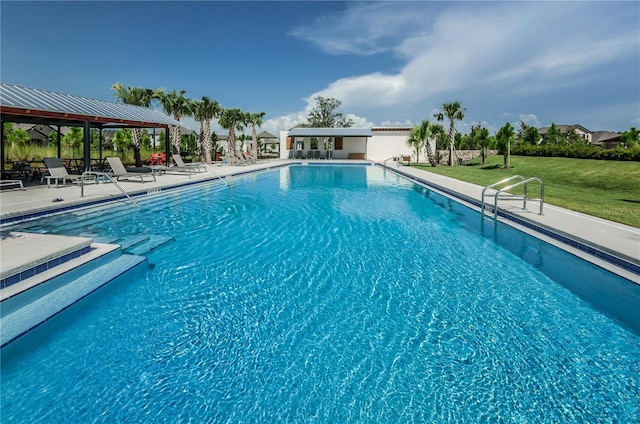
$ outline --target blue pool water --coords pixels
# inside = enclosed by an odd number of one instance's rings
[[[508,227],[481,221],[478,213],[374,166],[292,166],[239,179],[226,186],[216,183],[140,200],[141,208],[111,207],[98,219],[86,219],[90,211],[71,213],[29,224],[30,228],[68,234],[92,234],[98,239],[135,234],[171,234],[177,240],[150,253],[147,265],[119,278],[2,350],[1,389],[1,422],[57,423],[78,422],[368,422],[480,422],[557,423],[637,422],[640,416],[640,287]]]

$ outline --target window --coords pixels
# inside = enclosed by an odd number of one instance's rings
[[[343,150],[343,137],[335,137],[334,148],[336,150]]]
[[[310,149],[313,150],[318,150],[318,140],[316,137],[312,137],[310,141]]]

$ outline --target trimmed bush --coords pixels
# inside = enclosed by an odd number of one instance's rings
[[[618,147],[614,149],[605,149],[597,147],[580,145],[569,145],[565,146],[547,145],[542,145],[536,146],[523,144],[521,145],[515,145],[511,147],[511,155],[550,157],[562,157],[584,159],[611,160],[630,161],[640,161],[640,148],[627,148]]]

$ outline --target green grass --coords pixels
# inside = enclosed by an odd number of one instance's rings
[[[514,175],[521,175],[525,177],[539,177],[544,181],[545,202],[550,204],[640,228],[640,163],[636,162],[590,160],[584,159],[511,156],[511,169],[503,169],[503,155],[489,157],[483,166],[479,158],[460,166],[451,167],[445,166],[431,167],[427,164],[412,165],[431,172],[484,186],[489,185]],[[534,184],[529,187],[529,196],[539,197],[539,184]]]

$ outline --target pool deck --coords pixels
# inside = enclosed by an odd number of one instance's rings
[[[592,248],[631,264],[636,270],[640,265],[640,229],[632,227],[546,204],[541,215],[537,213],[538,203],[530,202],[530,210],[523,210],[517,206],[506,208],[498,220],[505,222],[639,284],[640,276],[637,272],[600,259],[588,250]],[[0,219],[3,223],[1,228],[10,225],[10,221],[23,219],[24,215],[38,216],[112,200],[127,201],[114,184],[91,184],[84,185],[84,196],[81,196],[81,187],[74,185],[48,188],[46,184],[25,187],[25,189],[5,190],[0,191]],[[210,166],[206,173],[197,173],[190,176],[177,172],[158,175],[155,182],[122,181],[118,184],[134,198],[185,185],[243,174],[302,162],[298,160],[276,159],[266,163],[238,166]],[[483,187],[414,168],[392,163],[388,168],[465,203],[471,207],[479,210],[478,205],[481,199]],[[7,266],[18,268],[35,260],[33,256],[51,257],[50,245],[37,235],[31,237],[3,237],[0,246],[0,268],[4,275]],[[21,264],[19,258],[13,253],[17,249],[27,249],[31,254],[24,257],[25,264]],[[578,247],[566,243],[567,239],[579,243]],[[60,243],[61,250],[69,249],[64,243]],[[369,161],[349,160],[350,164]],[[560,237],[548,237],[549,232]],[[335,160],[330,162],[336,164],[344,161]],[[303,161],[304,162],[325,162],[321,161]],[[19,247],[11,243],[20,243]],[[70,238],[70,243],[77,241]]]

